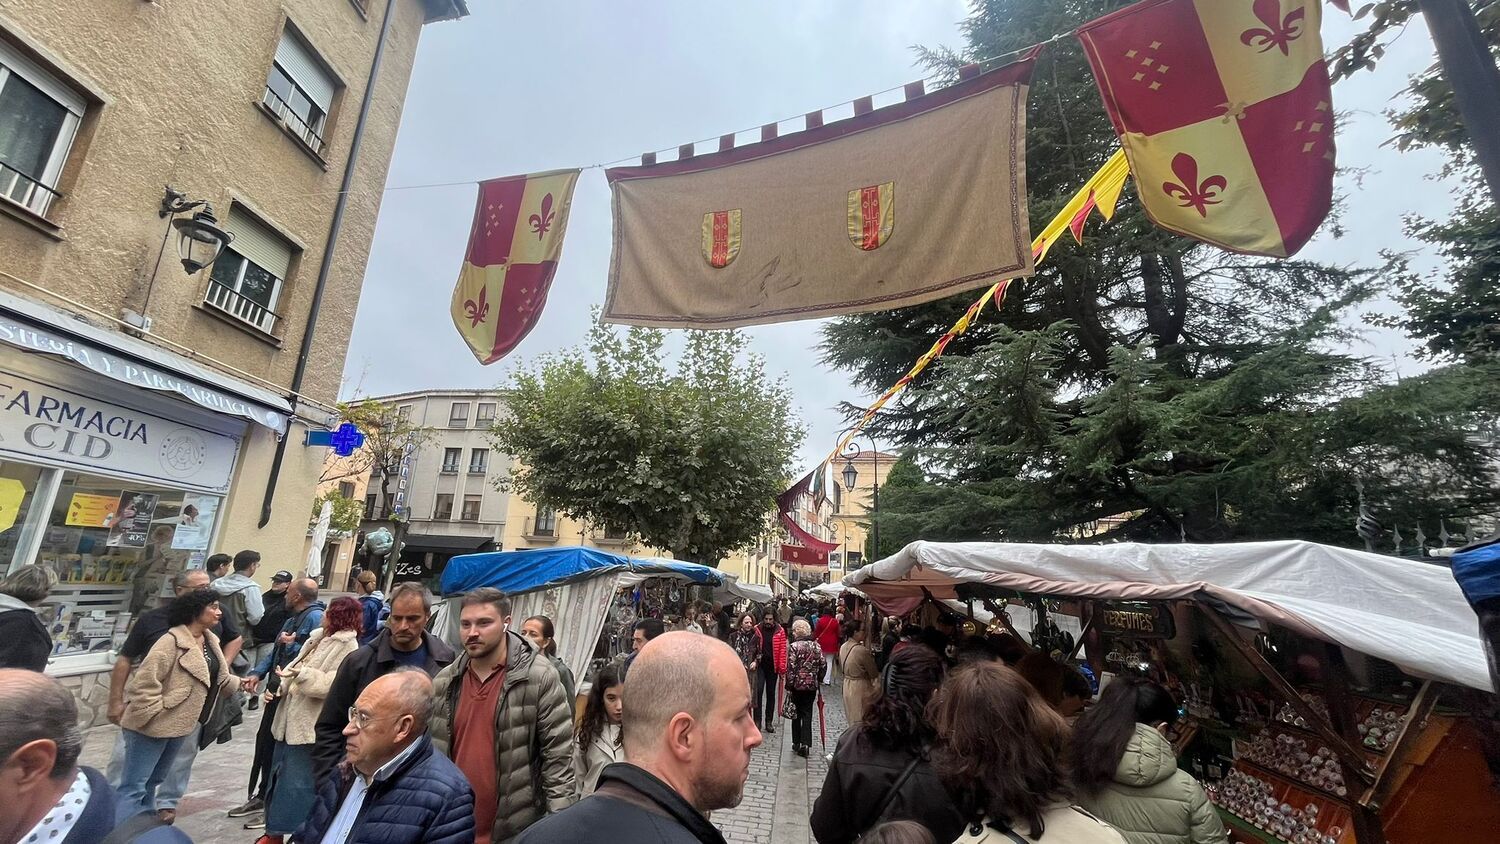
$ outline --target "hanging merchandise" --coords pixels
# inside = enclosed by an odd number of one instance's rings
[[[1023,60],[981,73],[977,66],[965,67],[956,83],[928,94],[920,81],[907,86],[905,101],[875,110],[869,96],[855,102],[854,116],[824,125],[822,111],[806,115],[806,131],[779,136],[775,123],[763,128],[759,142],[735,147],[735,135],[724,135],[717,151],[697,156],[691,143],[672,161],[609,169],[615,230],[604,321],[672,328],[726,328],[895,308],[921,303],[1033,272],[1026,213],[1024,142],[1026,95],[1035,50]]]
[[[529,333],[539,318],[560,258],[572,195],[580,170],[570,169],[481,181],[469,243],[450,308],[454,324],[480,363],[488,365],[504,357]]]
[[[1331,86],[1319,31],[1322,10],[1318,2],[1190,0],[1146,0],[1084,25],[1077,33],[1093,68],[1103,100],[1130,161],[1145,211],[1159,227],[1234,251],[1282,258],[1293,255],[1315,234],[1330,209],[1335,157]]]

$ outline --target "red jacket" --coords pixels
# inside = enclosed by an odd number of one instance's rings
[[[786,674],[788,654],[786,629],[778,623],[772,642],[773,655],[776,674],[781,675]],[[756,653],[762,653],[764,644],[763,628],[758,625],[754,628]]]
[[[823,653],[828,654],[838,653],[840,644],[840,633],[837,618],[833,615],[823,615],[818,620],[815,637]]]

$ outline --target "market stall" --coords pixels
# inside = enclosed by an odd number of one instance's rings
[[[1098,677],[1136,670],[1176,690],[1188,714],[1175,736],[1183,767],[1203,779],[1236,841],[1331,844],[1448,841],[1453,830],[1500,830],[1500,799],[1481,749],[1491,723],[1473,714],[1494,701],[1476,621],[1446,567],[1296,541],[1215,545],[1118,545],[1088,546],[919,542],[843,578],[888,612],[905,614],[926,601],[955,601],[1005,617],[1015,601],[1049,615],[1074,617],[1080,634],[1068,637],[1064,657],[1082,653]]]
[[[496,587],[511,597],[514,625],[533,615],[545,615],[553,620],[559,656],[580,680],[591,674],[591,661],[613,657],[629,639],[629,627],[637,618],[683,612],[691,587],[722,588],[727,581],[718,570],[692,563],[656,558],[634,558],[582,546],[463,555],[450,560],[442,575],[441,590],[444,600],[434,615],[432,629],[450,643],[458,644],[459,602],[463,594],[480,587]]]

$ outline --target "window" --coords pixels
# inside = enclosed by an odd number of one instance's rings
[[[461,521],[478,522],[480,515],[480,509],[482,500],[482,496],[478,495],[464,495],[461,517]]]
[[[289,28],[283,31],[268,78],[263,104],[290,132],[305,143],[312,151],[321,155],[324,146],[323,131],[337,86],[336,80],[309,45]]]
[[[409,420],[411,415],[411,405],[403,405],[398,407],[397,412],[397,416],[399,420],[404,421]]]
[[[851,551],[847,553],[848,563],[848,568],[852,570],[861,566],[863,556],[862,552],[856,551]]]
[[[469,408],[469,402],[455,402],[451,404],[449,426],[452,427],[466,427],[468,422]]]
[[[434,509],[434,519],[441,520],[447,520],[452,518],[454,498],[452,494],[437,494]]]
[[[212,267],[205,303],[266,334],[274,334],[278,317],[275,309],[294,254],[293,245],[235,205],[231,210],[225,228],[233,234],[233,239]]]
[[[606,525],[603,531],[603,538],[607,540],[616,541],[624,540],[627,535],[624,529],[612,526]]]
[[[339,482],[339,492],[340,496],[346,499],[350,499],[354,498],[355,490],[355,485],[351,482]]]
[[[0,195],[44,217],[59,194],[54,190],[85,108],[83,98],[5,43],[0,42]]]
[[[377,507],[377,494],[371,493],[365,497],[364,514],[364,518],[374,518]]]
[[[537,513],[533,532],[534,536],[554,536],[556,532],[556,511],[551,508],[541,508]]]
[[[479,403],[477,409],[475,427],[480,428],[488,428],[493,425],[496,413],[496,405],[493,403]]]
[[[441,472],[446,473],[457,473],[461,456],[461,448],[445,448]]]
[[[470,474],[484,474],[487,470],[487,456],[490,450],[481,448],[476,448],[471,450],[470,462],[468,470]]]

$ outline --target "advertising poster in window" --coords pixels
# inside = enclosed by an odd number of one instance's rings
[[[208,548],[219,503],[219,498],[212,496],[188,494],[184,498],[182,508],[176,519],[176,528],[171,543],[172,549],[200,551]]]
[[[107,527],[109,518],[116,510],[119,500],[118,496],[79,492],[71,497],[65,518],[65,525],[81,527]]]
[[[146,545],[152,520],[160,497],[155,493],[125,491],[120,495],[116,509],[107,520],[110,531],[105,544],[110,547],[129,547],[142,548]]]

